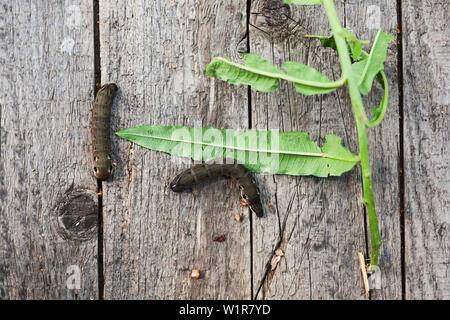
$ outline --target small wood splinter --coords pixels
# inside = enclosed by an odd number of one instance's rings
[[[367,274],[367,270],[365,262],[364,256],[362,253],[358,252],[358,256],[359,260],[361,273],[362,275],[365,292],[366,297],[369,298],[369,291],[370,291]]]

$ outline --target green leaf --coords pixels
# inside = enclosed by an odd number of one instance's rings
[[[346,37],[347,43],[348,48],[351,54],[351,58],[356,61],[362,58],[363,59],[369,55],[362,50],[364,44],[369,42],[365,40],[360,40],[355,37],[352,33],[347,32],[342,36]],[[336,51],[337,49],[335,41],[334,36],[326,37],[328,36],[308,35],[305,37],[315,38],[320,40],[323,47],[328,47]]]
[[[394,37],[380,30],[377,34],[373,45],[370,54],[362,50],[362,45],[367,42],[355,38],[357,41],[347,41],[349,49],[352,54],[352,59],[355,61],[359,59],[361,60],[352,64],[353,78],[354,76],[358,84],[360,92],[367,95],[370,92],[374,77],[381,77],[380,72],[384,70],[384,63],[386,59],[388,45]],[[337,51],[336,46],[333,36],[329,37],[310,35],[308,37],[319,39],[323,47],[329,47]],[[383,99],[382,103],[387,100]],[[348,37],[353,38],[349,34]]]
[[[331,164],[331,159],[327,160],[329,163],[329,176],[340,176],[344,172],[351,170],[353,166],[359,161],[359,157],[358,157],[352,153],[342,145],[342,139],[336,136],[328,134],[326,137],[326,142],[322,148],[323,153],[329,155],[338,155],[342,159],[340,160],[335,159],[333,162],[335,162],[333,166]],[[353,163],[348,159],[353,159],[357,161],[357,162]]]
[[[296,87],[297,91],[306,94],[316,94],[329,92],[334,90],[345,82],[341,80],[339,81],[331,82],[328,78],[312,68],[296,63],[286,63],[282,66],[287,66],[286,73],[280,70],[273,64],[256,54],[246,54],[244,57],[245,65],[231,62],[228,58],[217,57],[213,59],[211,63],[206,66],[206,74],[211,77],[216,77],[233,84],[245,84],[250,85],[253,89],[265,92],[269,92],[275,90],[278,86],[278,80],[293,82]]]
[[[352,65],[354,73],[358,80],[357,81],[359,88],[360,92],[367,95],[371,90],[374,79],[380,71],[384,70],[384,63],[386,59],[387,55],[387,49],[389,44],[392,40],[393,36],[386,33],[380,30],[377,34],[373,45],[368,57],[359,62]]]
[[[322,3],[323,0],[285,0],[285,3],[289,4],[293,3],[297,5],[314,5]]]
[[[281,72],[277,68],[277,67],[261,57],[253,54],[247,54],[243,56],[247,66],[242,66],[231,62],[228,58],[214,58],[211,63],[206,66],[206,75],[212,77],[216,77],[220,79],[236,85],[245,84],[250,85],[253,89],[264,92],[269,92],[275,90],[278,86],[278,76]]]
[[[384,91],[384,93],[379,107],[374,106],[373,111],[373,119],[369,121],[366,125],[368,127],[374,127],[379,124],[382,120],[386,112],[387,108],[389,104],[389,97],[388,84],[387,79],[383,71],[380,71],[377,76],[377,80],[381,85]]]
[[[331,83],[331,81],[324,75],[318,71],[310,67],[305,65],[298,62],[289,61],[282,64],[282,68],[286,69],[286,74],[291,77],[296,78],[302,78],[317,82],[326,83]],[[336,88],[324,88],[312,87],[296,83],[295,85],[296,91],[305,95],[323,94],[334,91]]]
[[[307,35],[304,37],[314,38],[318,39],[321,41],[321,45],[325,48],[327,47],[331,48],[336,51],[337,51],[337,49],[335,41],[333,36],[327,37],[328,36],[312,35]]]
[[[326,143],[321,148],[311,140],[307,133],[299,132],[255,131],[256,130],[238,131],[229,129],[223,130],[210,127],[198,128],[192,128],[173,126],[145,125],[146,126],[124,129],[116,133],[120,137],[126,139],[144,147],[178,156],[191,158],[197,161],[206,161],[218,158],[232,158],[244,164],[253,172],[265,172],[275,174],[302,175],[311,175],[321,177],[338,176],[351,169],[359,161],[359,157],[352,153],[342,145],[342,140],[338,137],[331,135],[326,135]]]
[[[369,43],[368,41],[364,40],[357,39],[355,35],[353,33],[349,32],[345,29],[344,30],[342,36],[346,39],[351,53],[353,61],[358,61],[362,54],[363,49],[363,45]]]

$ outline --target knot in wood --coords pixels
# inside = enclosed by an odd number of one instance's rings
[[[291,16],[291,11],[289,5],[280,0],[273,0],[269,1],[264,1],[264,5],[261,9],[261,13],[265,20],[265,24],[269,27],[279,27],[284,25],[289,22],[290,14]]]
[[[291,16],[291,7],[282,0],[260,0],[253,3],[251,10],[250,22],[253,27],[257,29],[255,32],[260,35],[270,38],[273,40],[279,39],[280,40],[286,39],[287,37],[291,36],[290,25],[296,22]]]
[[[64,194],[57,202],[55,209],[55,221],[57,233],[65,240],[72,240],[85,241],[93,238],[97,231],[98,211],[98,195],[94,191],[85,189],[74,189]]]

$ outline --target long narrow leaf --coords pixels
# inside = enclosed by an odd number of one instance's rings
[[[279,77],[283,74],[277,67],[261,57],[255,54],[246,54],[244,56],[245,66],[240,65],[232,62],[226,57],[222,58],[220,57],[214,58],[206,68],[206,75],[219,78],[232,84],[238,85],[243,84],[250,85],[253,89],[264,92],[269,92],[278,88]]]
[[[359,89],[362,94],[368,94],[372,87],[373,81],[377,74],[384,69],[384,63],[386,59],[387,55],[387,48],[389,44],[392,40],[393,36],[386,33],[380,30],[377,34],[369,56],[365,59],[352,65],[354,71],[359,77],[358,81]]]
[[[254,172],[263,172],[275,174],[304,175],[311,175],[321,177],[338,176],[351,169],[359,161],[359,157],[355,155],[343,146],[341,138],[331,135],[326,135],[326,142],[321,149],[305,132],[299,132],[256,131],[252,130],[243,131],[223,130],[210,127],[198,128],[192,128],[172,126],[147,125],[122,130],[116,133],[120,137],[126,139],[144,147],[178,156],[191,158],[197,161],[206,161],[219,158],[233,158],[244,164]]]
[[[286,70],[286,74],[291,77],[296,78],[301,78],[301,77],[323,83],[332,83],[326,76],[314,69],[298,62],[293,61],[289,61],[282,64],[282,68]],[[312,95],[321,93],[322,94],[331,92],[335,90],[335,88],[323,88],[313,87],[305,85],[299,83],[295,83],[296,91],[305,95]]]
[[[232,62],[227,58],[218,57],[213,59],[206,67],[206,74],[211,77],[216,77],[233,84],[245,84],[250,85],[253,89],[265,92],[269,92],[275,90],[278,86],[279,80],[293,82],[298,92],[305,94],[316,94],[329,92],[334,90],[343,84],[344,80],[332,82],[324,75],[312,68],[297,63],[285,62],[282,67],[287,66],[287,73],[280,70],[270,62],[255,54],[244,54],[245,66]]]

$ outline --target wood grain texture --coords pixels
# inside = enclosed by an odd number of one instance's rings
[[[230,181],[222,180],[214,184],[214,188],[204,186],[191,193],[176,194],[171,191],[168,184],[170,178],[191,164],[178,162],[168,155],[148,150],[113,137],[112,157],[118,164],[112,181],[104,183],[105,299],[131,298],[146,299],[249,299],[251,283],[249,219],[245,219],[240,223],[233,219],[234,212],[248,215],[248,209],[241,208],[235,199],[239,196],[238,188],[231,188]],[[202,126],[209,125],[220,128],[246,129],[248,125],[247,88],[233,86],[204,76],[205,66],[214,56],[227,55],[234,60],[239,59],[238,47],[246,32],[246,1],[193,1],[171,2],[162,1],[100,1],[100,20],[102,75],[104,81],[115,82],[119,88],[112,110],[112,127],[114,131],[128,127],[147,124]],[[200,269],[200,279],[189,278],[192,269]],[[214,242],[213,238],[221,234],[226,234],[226,242]]]
[[[449,139],[450,67],[450,33],[448,23],[450,16],[450,7],[448,1],[402,1],[403,15],[403,36],[404,52],[403,56],[404,70],[404,147],[405,161],[404,165],[405,183],[405,286],[407,299],[450,299],[449,271],[450,262],[449,237],[449,192],[450,188],[449,169]]]
[[[339,78],[340,68],[336,53],[320,47],[318,41],[302,37],[306,34],[328,35],[329,25],[322,6],[290,6],[279,0],[252,0],[247,34],[247,0],[197,1],[102,0],[100,4],[100,39],[102,83],[115,82],[119,88],[112,107],[111,137],[115,177],[103,182],[104,295],[109,299],[365,299],[356,252],[367,252],[369,234],[362,201],[362,186],[358,167],[340,177],[323,178],[254,174],[261,191],[264,217],[256,220],[236,202],[240,192],[226,178],[196,187],[192,193],[173,194],[169,186],[170,178],[193,163],[139,147],[114,135],[116,130],[145,124],[211,126],[220,128],[298,130],[308,132],[321,145],[328,133],[342,137],[346,147],[357,154],[356,130],[346,87],[330,94],[308,97],[297,94],[291,84],[282,83],[275,93],[249,92],[246,86],[237,87],[205,76],[204,69],[214,56],[227,56],[238,63],[247,48],[278,65],[287,60],[299,61],[318,69],[334,80]],[[92,174],[92,155],[90,133],[94,88],[94,15],[91,0],[50,1],[0,0],[0,299],[98,299],[97,230],[82,231],[78,240],[66,240],[68,233],[59,229],[57,208],[66,208],[60,201],[75,194],[67,191],[79,188],[91,189],[90,195],[79,199],[65,219],[78,231],[80,216],[86,225],[95,225],[95,216],[78,213],[95,207],[96,182]],[[403,83],[398,72],[397,49],[393,43],[389,48],[385,71],[389,81],[390,104],[386,117],[378,127],[369,131],[373,183],[383,245],[380,254],[382,289],[372,292],[371,299],[376,299],[424,299],[449,299],[449,137],[448,108],[450,100],[450,42],[448,1],[402,1]],[[396,34],[396,2],[385,0],[336,0],[342,23],[360,38],[371,40],[379,28],[391,34]],[[378,84],[365,100],[368,114],[382,95]],[[69,289],[66,282],[77,267],[81,270],[80,289]],[[402,278],[401,203],[404,199],[404,284]],[[199,280],[189,277],[193,269],[200,269]],[[239,223],[232,218],[236,212],[244,218]],[[398,85],[403,88],[403,101],[399,101]],[[404,107],[401,121],[399,102]]]
[[[0,5],[0,145],[0,299],[88,299],[97,297],[97,252],[96,237],[86,242],[65,241],[55,231],[54,225],[56,218],[55,206],[60,196],[70,188],[78,186],[95,188],[96,183],[91,174],[91,164],[89,130],[94,87],[93,66],[92,1],[71,1],[67,3],[59,1],[15,1],[1,0]],[[79,268],[81,278],[80,289],[69,290],[66,283],[73,270]]]

